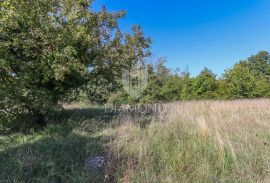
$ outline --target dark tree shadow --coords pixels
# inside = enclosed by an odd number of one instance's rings
[[[77,127],[80,123],[87,122],[96,121],[97,126],[98,125],[108,125],[117,115],[117,113],[113,112],[109,112],[104,108],[100,107],[100,108],[75,109],[65,109],[60,111],[56,111],[49,114],[45,116],[46,125],[44,126],[40,126],[39,124],[35,123],[36,119],[36,117],[29,114],[22,114],[18,115],[16,119],[7,123],[3,122],[3,124],[0,120],[0,122],[3,128],[0,128],[0,133],[4,135],[8,135],[19,132],[28,135],[26,134],[31,134],[32,132],[36,132],[44,130],[48,124],[49,125],[53,124],[66,125],[68,121],[69,123],[70,121],[77,122],[73,125]]]
[[[103,136],[101,137],[85,137],[73,134],[65,137],[46,137],[32,143],[28,143],[23,145],[8,148],[0,153],[0,183],[19,182],[27,182],[31,183],[38,182],[58,183],[75,182],[105,182],[105,173],[101,170],[92,172],[86,168],[85,161],[86,163],[87,158],[106,154],[106,145],[108,142],[108,138]]]
[[[115,117],[116,113],[108,113],[103,109],[96,108],[94,109],[74,109],[59,111],[47,117],[48,122],[46,128],[35,130],[30,122],[25,126],[23,121],[21,124],[5,135],[5,140],[0,139],[0,183],[19,182],[46,182],[50,183],[83,182],[105,182],[105,170],[98,170],[92,171],[86,168],[85,164],[88,158],[98,156],[106,156],[107,152],[107,145],[110,139],[107,135],[95,135],[99,132],[107,128]],[[12,140],[13,136],[19,134],[15,141],[19,141],[26,137],[29,142],[22,145]],[[20,120],[27,119],[26,116]]]

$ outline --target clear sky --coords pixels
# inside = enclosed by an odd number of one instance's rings
[[[171,68],[177,68],[184,69],[187,65],[192,75],[196,75],[205,67],[209,68],[218,75],[222,74],[224,70],[233,66],[233,64],[254,54],[261,50],[270,51],[270,0],[96,0],[94,4],[94,9],[99,8],[104,5],[111,11],[123,10],[127,11],[127,16],[119,23],[124,30],[128,30],[133,24],[137,24],[141,25],[146,35],[151,37],[153,41],[151,48],[154,57],[167,57],[168,62],[167,65]]]

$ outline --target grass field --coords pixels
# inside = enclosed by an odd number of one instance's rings
[[[0,136],[0,182],[42,182],[46,183],[71,182],[143,182],[155,183],[160,182],[244,182],[266,182],[270,182],[270,100],[266,99],[256,100],[220,101],[202,101],[180,102],[152,106],[151,110],[138,111],[120,110],[116,112],[109,112],[100,107],[90,107],[79,105],[66,106],[64,111],[49,118],[50,122],[46,128],[38,131],[29,129],[15,132],[5,131],[5,134]],[[106,166],[102,169],[92,170],[86,167],[86,159],[96,156],[103,156],[107,158]]]

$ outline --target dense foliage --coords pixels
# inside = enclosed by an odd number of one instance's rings
[[[139,101],[143,103],[148,103],[164,101],[187,100],[214,99],[232,99],[268,97],[270,96],[270,57],[269,53],[265,51],[262,51],[257,54],[252,56],[246,60],[243,60],[236,64],[231,68],[225,71],[225,72],[219,79],[211,70],[204,68],[198,76],[192,77],[188,70],[182,72],[178,72],[168,69],[165,64],[166,59],[162,58],[158,59],[157,64],[149,66],[149,74],[150,74],[148,86],[142,95]],[[127,98],[126,98],[125,102],[133,102]],[[119,100],[118,96],[117,100]]]
[[[98,12],[92,11],[91,8],[92,1],[86,0],[41,0],[35,1],[29,0],[21,1],[5,0],[0,2],[0,86],[0,116],[9,118],[14,117],[19,113],[28,113],[37,117],[36,121],[42,123],[45,115],[56,108],[61,100],[74,89],[78,88],[86,83],[90,83],[92,89],[98,86],[99,82],[107,83],[115,80],[121,76],[121,69],[130,67],[149,54],[147,49],[152,40],[145,38],[139,26],[134,26],[131,32],[123,34],[118,26],[118,19],[124,17],[124,12],[111,13],[104,8]]]

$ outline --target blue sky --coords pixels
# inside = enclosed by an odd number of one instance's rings
[[[151,48],[154,57],[167,57],[168,62],[167,67],[185,69],[187,65],[192,75],[196,75],[205,67],[209,68],[218,75],[222,74],[224,70],[231,67],[241,59],[245,59],[261,50],[270,51],[270,0],[168,0],[164,1],[158,0],[96,0],[94,4],[94,9],[99,8],[104,5],[111,11],[123,10],[127,11],[127,16],[119,22],[122,28],[127,31],[132,25],[137,24],[141,25],[146,35],[151,37],[153,41]]]

